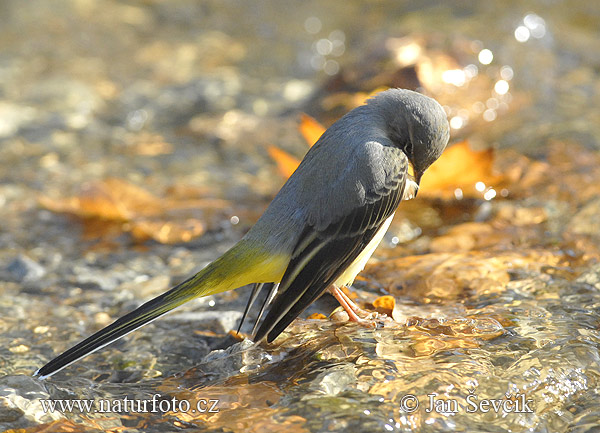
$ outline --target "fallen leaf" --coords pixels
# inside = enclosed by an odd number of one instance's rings
[[[246,334],[245,333],[239,332],[236,330],[230,330],[228,333],[228,335],[232,336],[234,338],[239,341],[243,341],[245,338],[249,338],[250,337]]]
[[[453,226],[444,234],[431,239],[430,248],[431,252],[455,252],[466,251],[480,248],[485,245],[497,245],[506,234],[501,231],[495,230],[489,223],[472,222],[468,222]]]
[[[422,177],[419,190],[419,195],[434,196],[454,194],[455,189],[460,188],[464,195],[481,196],[482,191],[478,191],[475,187],[478,182],[482,182],[486,187],[498,184],[503,178],[499,175],[493,174],[494,153],[492,149],[480,151],[475,151],[470,148],[467,140],[455,144],[446,149],[435,163],[431,165]]]
[[[314,145],[323,133],[325,132],[326,128],[322,125],[314,118],[302,112],[300,122],[299,129],[305,140],[310,146]]]
[[[289,178],[296,169],[300,163],[300,160],[286,152],[277,147],[273,146],[269,146],[268,149],[269,154],[276,163],[279,171],[281,175],[285,178]]]
[[[275,146],[268,146],[268,152],[271,157],[276,163],[280,174],[285,178],[289,178],[294,171],[295,171],[300,163],[301,160],[291,155],[287,152]],[[326,128],[309,115],[303,113],[298,128],[309,147],[315,144]]]
[[[195,216],[202,211],[204,218],[214,212],[229,207],[230,203],[224,200],[208,198],[199,198],[195,189],[181,189],[179,194],[170,194],[165,198],[157,196],[142,188],[121,179],[110,178],[105,180],[86,184],[77,196],[57,199],[46,196],[39,197],[40,204],[51,211],[71,214],[83,219],[87,226],[93,226],[95,231],[87,227],[86,232],[102,237],[117,227],[122,231],[128,231],[138,240],[153,239],[161,243],[187,242],[205,233],[207,223]]]
[[[307,317],[307,319],[314,320],[321,320],[326,319],[328,318],[324,315],[320,313],[313,313]]]
[[[391,316],[395,306],[396,302],[394,297],[389,295],[385,295],[387,296],[382,296],[378,298],[373,301],[373,305],[378,312],[386,315]]]
[[[480,340],[490,340],[504,334],[504,330],[501,324],[494,319],[488,318],[475,319],[465,318],[457,318],[448,320],[432,319],[414,319],[407,324],[409,336],[415,330],[414,341],[411,346],[414,352],[414,356],[430,356],[441,351],[457,348],[475,348],[480,346]]]
[[[110,178],[103,181],[85,184],[77,196],[65,199],[54,199],[44,196],[39,198],[40,204],[50,210],[61,213],[70,213],[82,217],[106,219],[107,220],[127,221],[137,214],[148,216],[157,214],[161,212],[160,200],[149,192],[137,186],[120,179]]]

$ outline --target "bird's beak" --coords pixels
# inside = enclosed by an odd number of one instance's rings
[[[417,195],[419,190],[420,182],[421,178],[423,173],[420,172],[416,172],[414,178],[415,176],[415,181],[417,185],[417,187],[415,191],[414,195],[415,199]]]

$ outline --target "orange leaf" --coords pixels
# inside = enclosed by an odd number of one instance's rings
[[[55,212],[70,213],[82,217],[106,219],[104,220],[127,221],[137,214],[154,215],[161,212],[160,199],[140,187],[119,179],[109,178],[102,182],[96,182],[85,185],[81,192],[78,196],[65,199],[54,199],[42,196],[39,200],[43,206]]]
[[[275,146],[269,146],[268,151],[272,159],[276,162],[279,171],[282,176],[286,178],[290,177],[300,163],[300,160],[281,149]],[[299,128],[300,131],[307,143],[311,146],[316,142],[325,130],[323,126],[313,118],[302,112]]]
[[[299,127],[299,129],[305,140],[310,146],[314,145],[321,135],[325,132],[326,128],[323,126],[316,120],[312,117],[302,112],[301,117],[301,121]]]
[[[328,318],[324,315],[320,313],[313,313],[307,317],[307,319],[316,320],[321,320],[326,319]]]
[[[387,295],[386,296],[382,296],[373,301],[373,306],[378,310],[380,310],[386,314],[391,314],[395,307],[395,300],[393,296]]]
[[[102,181],[90,182],[84,186],[79,194],[72,197],[57,199],[45,196],[39,197],[40,204],[51,211],[71,214],[83,219],[87,226],[96,229],[101,229],[99,237],[103,237],[110,228],[106,223],[115,223],[123,231],[129,231],[137,240],[146,240],[151,238],[161,243],[171,243],[186,242],[203,234],[206,229],[206,224],[195,216],[198,208],[210,211],[226,208],[227,202],[217,199],[189,198],[183,197],[165,198],[157,196],[142,188],[121,179],[111,178]],[[99,230],[92,230],[96,235]]]
[[[269,146],[268,151],[271,157],[277,164],[280,174],[286,178],[288,178],[296,169],[300,163],[298,159],[286,152],[274,146]]]
[[[419,192],[426,195],[436,195],[444,191],[453,191],[457,188],[461,188],[467,194],[473,194],[475,190],[475,185],[478,181],[488,185],[501,181],[501,177],[493,174],[492,169],[494,159],[493,150],[489,149],[481,151],[473,151],[466,140],[453,145],[445,150],[441,156],[424,174],[421,181]]]
[[[236,339],[236,340],[241,341],[248,337],[244,334],[235,330],[231,330],[228,332],[228,336],[229,335]]]

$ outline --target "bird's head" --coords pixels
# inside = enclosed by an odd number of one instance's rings
[[[376,95],[368,104],[382,105],[381,113],[384,113],[387,134],[393,144],[402,150],[406,155],[413,168],[415,181],[419,183],[422,175],[429,166],[438,159],[448,143],[449,137],[449,126],[445,112],[439,103],[433,99],[413,91],[402,89],[390,89]]]

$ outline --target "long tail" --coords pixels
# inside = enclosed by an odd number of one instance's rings
[[[52,375],[80,359],[98,350],[131,332],[147,324],[175,308],[195,298],[231,290],[253,282],[261,282],[278,281],[281,277],[289,259],[283,256],[274,256],[254,247],[246,241],[242,240],[222,256],[192,277],[159,296],[142,305],[63,353],[35,372],[34,376],[44,379]]]

